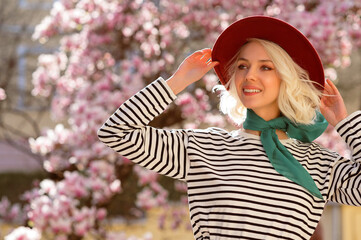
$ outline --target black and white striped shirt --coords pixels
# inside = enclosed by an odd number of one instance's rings
[[[203,130],[167,130],[154,128],[146,125],[155,117],[162,113],[165,109],[176,97],[164,80],[160,78],[136,94],[119,107],[100,129],[98,133],[100,140],[125,157],[146,168],[170,177],[186,181],[188,188],[189,205],[192,228],[196,239],[309,239],[318,224],[325,205],[328,200],[344,204],[361,206],[361,111],[355,112],[338,124],[336,128],[353,152],[352,159],[347,159],[314,143],[304,143],[294,139],[280,140],[311,175],[323,196],[324,201],[312,196],[307,190],[276,172],[270,163],[263,148],[259,137],[239,131],[230,132],[217,128],[211,128]]]

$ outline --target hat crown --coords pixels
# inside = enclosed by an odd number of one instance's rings
[[[310,79],[314,82],[316,87],[319,88],[324,85],[324,72],[321,60],[317,52],[309,40],[301,32],[291,25],[284,21],[276,18],[264,16],[253,16],[244,18],[233,23],[220,34],[213,47],[212,54],[212,61],[218,61],[219,63],[214,69],[222,84],[226,84],[228,81],[227,71],[226,66],[238,51],[240,47],[246,43],[249,38],[257,38],[270,41],[276,43],[285,50],[298,65],[308,72]]]

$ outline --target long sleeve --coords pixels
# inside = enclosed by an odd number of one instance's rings
[[[337,160],[331,166],[331,172],[329,189],[328,194],[328,199],[332,201],[344,204],[357,206],[361,206],[361,111],[356,111],[338,124],[335,128],[352,151],[352,156],[350,160],[340,156],[339,155]]]
[[[152,119],[162,113],[166,108],[176,97],[172,91],[163,79],[159,78],[122,104],[111,116],[98,131],[98,136],[101,141],[114,150],[135,163],[164,175],[174,178],[184,180],[186,177],[189,166],[189,162],[186,151],[188,139],[187,134],[185,130],[166,130],[154,128],[147,125]]]

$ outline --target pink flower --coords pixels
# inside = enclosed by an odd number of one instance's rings
[[[86,222],[84,221],[80,222],[75,224],[75,234],[80,235],[78,236],[83,236],[88,232],[88,228],[89,228]]]
[[[64,159],[63,157],[53,154],[55,155],[52,155],[44,161],[43,166],[46,171],[50,172],[54,172],[58,171],[63,170],[69,167],[69,162]]]
[[[89,195],[87,179],[78,172],[72,172],[66,171],[64,174],[65,179],[59,182],[58,183],[58,188],[59,194],[64,194],[64,195],[73,197],[78,199],[87,197]]]
[[[12,205],[8,199],[7,197],[2,197],[2,198],[0,202],[0,219],[9,223],[15,223],[17,224],[23,222],[25,219],[25,213],[23,213],[24,208],[23,210],[19,203],[17,203]]]
[[[315,141],[322,145],[322,146],[338,153],[347,158],[349,158],[351,154],[350,150],[347,146],[346,144],[340,136],[333,127],[329,125],[325,132],[318,138]]]
[[[4,89],[2,88],[0,88],[0,101],[7,99],[6,98],[6,94]]]
[[[139,207],[147,210],[157,206],[157,200],[154,198],[153,193],[149,188],[145,188],[140,192],[139,192],[137,196],[136,205]]]
[[[30,146],[32,151],[35,153],[40,153],[38,154],[44,155],[48,153],[53,150],[53,146],[54,147],[51,141],[49,141],[46,137],[40,136],[42,137],[39,137],[35,140],[34,138],[30,138],[29,141]]]
[[[97,220],[102,220],[106,218],[107,214],[107,210],[105,208],[101,208],[97,210],[96,216]]]
[[[175,189],[180,192],[185,192],[183,193],[187,192],[187,184],[185,182],[179,181],[177,181],[173,184],[175,184]]]
[[[37,229],[33,228],[33,229],[26,227],[18,227],[9,234],[10,235],[5,236],[5,240],[39,240],[41,239],[41,235],[39,231]]]
[[[112,192],[115,193],[119,193],[121,190],[121,185],[120,180],[116,179],[118,180],[116,180],[111,183],[109,187]]]
[[[157,181],[158,177],[158,174],[152,171],[151,171],[139,166],[134,166],[134,170],[137,174],[139,178],[139,185],[143,186],[144,185]]]
[[[333,68],[326,68],[325,71],[325,77],[331,79],[329,80],[335,81],[337,78],[337,73],[335,69]]]
[[[49,179],[44,179],[44,180],[40,182],[40,189],[43,191],[41,192],[47,194],[51,196],[55,196],[57,192],[56,186],[55,182]]]
[[[64,234],[68,234],[72,232],[72,223],[70,218],[66,217],[60,217],[56,216],[56,217],[50,219],[49,222],[51,228],[54,233],[58,234],[62,233]]]

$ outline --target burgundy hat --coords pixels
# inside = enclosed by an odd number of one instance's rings
[[[242,45],[246,43],[248,38],[257,38],[271,41],[277,44],[285,50],[299,66],[307,71],[311,80],[324,86],[324,72],[321,60],[316,50],[305,36],[298,29],[283,21],[275,18],[264,16],[252,16],[237,21],[232,24],[220,34],[213,47],[212,54],[212,61],[218,61],[219,63],[214,69],[222,84],[226,84],[228,80],[226,69],[228,63],[238,51]],[[314,84],[317,88],[321,88],[318,84]]]

